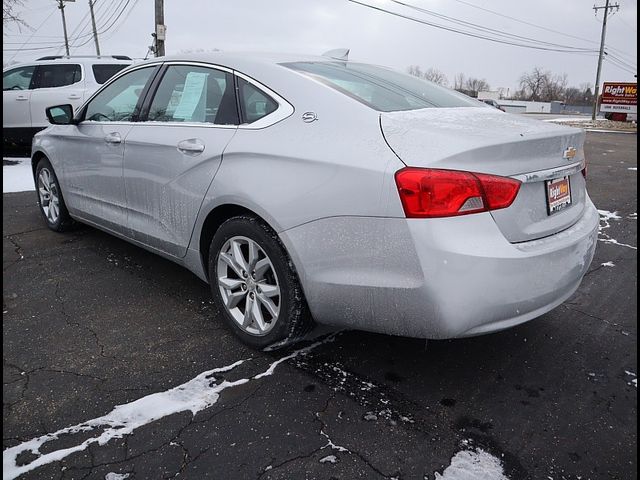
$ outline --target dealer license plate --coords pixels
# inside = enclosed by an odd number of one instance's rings
[[[547,208],[549,216],[568,207],[572,201],[571,195],[570,180],[568,176],[560,178],[546,181]]]

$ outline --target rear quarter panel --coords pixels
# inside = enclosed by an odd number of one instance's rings
[[[391,187],[395,190],[392,174],[403,165],[385,143],[380,131],[378,113],[370,109],[354,108],[350,100],[334,99],[332,95],[319,95],[301,105],[296,105],[293,115],[274,125],[261,129],[239,129],[225,150],[221,166],[204,200],[196,232],[209,212],[219,205],[234,204],[246,207],[260,215],[278,232],[321,218],[335,216],[385,216],[389,214],[386,198]],[[306,124],[302,119],[302,114],[309,111],[316,113],[318,120]]]

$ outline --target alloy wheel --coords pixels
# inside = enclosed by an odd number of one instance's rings
[[[278,280],[274,267],[268,256],[258,243],[248,237],[234,236],[226,241],[219,252],[217,260],[217,277],[218,285],[225,307],[237,324],[244,332],[258,336],[266,335],[275,326],[280,312],[281,296]]]
[[[51,224],[55,224],[59,218],[60,212],[60,202],[58,188],[54,177],[48,168],[45,167],[40,170],[38,177],[38,191],[40,203],[45,216]]]

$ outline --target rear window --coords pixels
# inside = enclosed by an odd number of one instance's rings
[[[129,65],[127,64],[94,64],[92,68],[95,80],[99,84],[103,84],[109,79],[117,73]]]
[[[410,75],[373,65],[349,62],[296,62],[283,64],[287,67],[305,74],[363,103],[376,110],[386,112],[438,107],[479,107],[481,103],[464,95]]]
[[[238,84],[240,103],[243,118],[245,123],[252,123],[268,115],[276,110],[278,105],[273,99],[253,85],[241,78],[238,78]]]
[[[33,88],[51,88],[67,86],[79,82],[82,78],[81,66],[77,64],[47,64],[45,65],[37,65],[35,72],[35,80]]]

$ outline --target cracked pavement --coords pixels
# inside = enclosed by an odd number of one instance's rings
[[[215,404],[193,415],[189,411],[166,416],[102,445],[96,444],[23,475],[25,479],[104,479],[107,473],[130,473],[129,479],[189,478],[322,479],[433,479],[465,444],[480,447],[500,459],[509,479],[626,479],[637,477],[637,390],[628,371],[637,374],[637,250],[599,241],[594,262],[579,291],[559,308],[532,322],[498,334],[453,341],[425,341],[351,331],[278,365],[274,374],[224,390]],[[290,351],[254,352],[242,345],[227,331],[210,302],[208,286],[177,265],[87,226],[63,235],[46,230],[38,214],[34,192],[3,194],[3,449],[105,415],[116,406],[181,385],[205,371],[244,359],[252,359],[219,377],[229,381],[256,376]],[[586,149],[589,166],[588,190],[599,209],[618,212],[621,220],[611,220],[607,235],[624,244],[637,245],[637,196],[637,146],[636,135],[588,133]],[[41,454],[81,443],[90,433],[67,434],[41,448]],[[25,464],[38,456],[24,452],[17,460]]]

